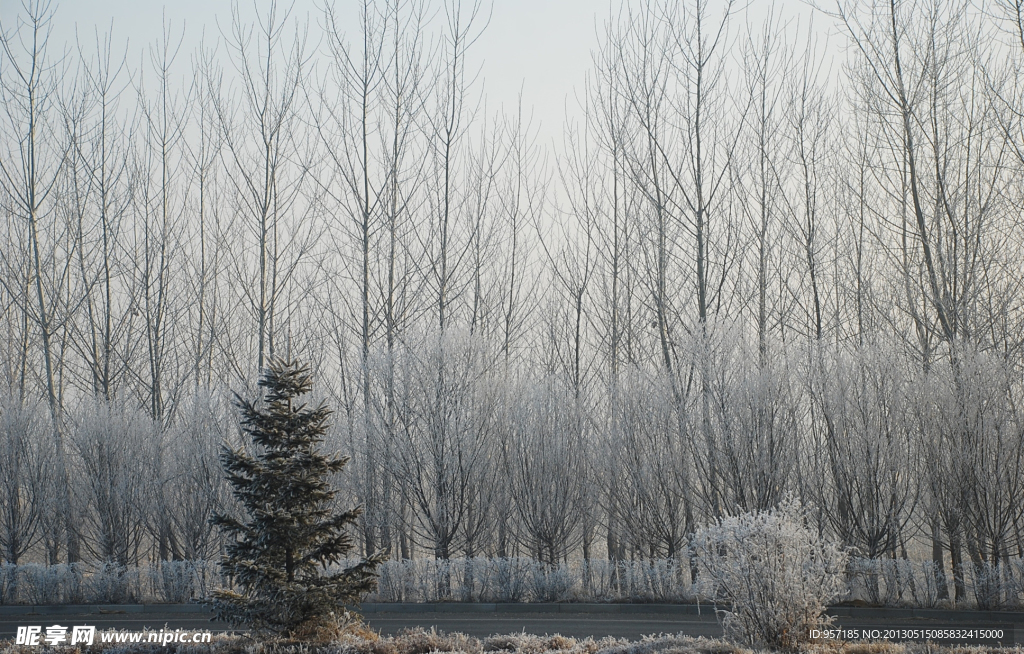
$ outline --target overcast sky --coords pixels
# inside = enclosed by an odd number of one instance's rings
[[[504,105],[507,111],[513,111],[521,88],[526,116],[532,115],[542,141],[560,141],[567,108],[570,114],[576,114],[577,99],[591,64],[591,54],[598,44],[598,33],[614,8],[617,13],[620,0],[494,0],[488,27],[470,54],[480,70],[490,112]],[[97,27],[102,33],[112,26],[115,42],[129,41],[129,56],[136,62],[143,47],[159,39],[163,13],[177,35],[184,32],[181,74],[187,72],[188,54],[206,33],[207,40],[219,38],[221,26],[227,29],[232,0],[178,0],[172,3],[144,0],[55,0],[56,16],[53,37],[55,45],[74,46],[76,30],[83,42],[91,45]],[[772,3],[758,0],[739,8],[732,29],[743,29],[743,22],[761,23]],[[293,15],[311,23],[311,35],[316,33],[323,6],[322,0],[295,0]],[[337,0],[338,14],[347,21],[348,34],[358,33],[357,2]],[[22,0],[0,0],[0,20],[8,29],[21,8]],[[804,3],[782,2],[775,5],[806,24],[807,7]],[[253,16],[253,1],[241,0],[242,11]],[[256,6],[265,7],[269,0],[258,0]],[[816,22],[823,25],[829,21],[818,18]],[[287,8],[287,0],[278,3]]]
[[[597,26],[603,23],[610,11],[608,1],[580,0],[494,0],[489,26],[470,54],[480,68],[490,110],[504,104],[511,110],[522,87],[526,111],[532,110],[549,137],[561,133],[566,99],[574,103],[573,89],[581,87],[590,62],[591,51],[597,46]],[[179,0],[167,4],[145,0],[64,0],[55,3],[57,9],[53,36],[54,44],[74,44],[76,30],[84,43],[91,43],[96,29],[105,32],[112,24],[114,37],[123,44],[127,39],[136,61],[140,47],[159,39],[163,12],[177,33],[185,32],[183,47],[187,53],[199,42],[205,30],[208,39],[219,36],[218,20],[225,29],[230,18],[231,0]],[[310,21],[312,34],[321,15],[322,2],[318,0],[296,0],[293,15]],[[340,0],[337,4],[340,16],[348,20],[348,34],[355,35],[358,29],[357,3]],[[0,0],[0,18],[6,29],[21,10],[21,0]],[[239,3],[245,12],[252,12],[253,2],[243,0]],[[260,0],[259,7],[268,3]]]

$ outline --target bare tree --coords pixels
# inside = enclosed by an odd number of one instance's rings
[[[834,219],[839,202],[833,153],[838,145],[834,131],[838,123],[836,102],[821,82],[820,77],[823,73],[819,48],[815,47],[809,30],[808,43],[801,60],[791,62],[801,67],[799,75],[793,74],[788,82],[788,105],[785,109],[784,123],[792,143],[790,158],[796,168],[795,181],[781,198],[785,218],[789,223],[789,232],[795,236],[795,251],[805,267],[806,281],[799,290],[809,292],[809,297],[798,291],[797,303],[807,317],[806,326],[796,328],[820,341],[825,337],[827,325],[838,333],[841,319],[835,313],[838,301],[828,279],[830,273],[836,278],[837,235],[828,218]],[[857,288],[861,286],[863,277],[858,267]],[[862,235],[856,249],[860,253],[864,247]],[[858,311],[857,325],[864,323]],[[863,294],[857,294],[858,303]]]
[[[44,369],[43,380],[48,403],[55,420],[59,417],[58,394],[55,378],[54,334],[58,320],[54,301],[46,295],[53,292],[53,287],[43,288],[50,281],[44,271],[44,260],[48,263],[47,244],[40,243],[46,234],[44,221],[53,217],[51,193],[57,183],[67,144],[59,140],[64,131],[47,122],[54,119],[53,106],[58,100],[61,61],[51,62],[47,48],[52,12],[50,5],[37,2],[24,7],[27,15],[19,18],[19,25],[4,32],[2,42],[5,67],[4,83],[2,87],[5,110],[5,134],[8,151],[2,159],[3,189],[13,214],[25,220],[30,273],[29,282],[34,299],[26,298],[25,310],[36,324],[42,344]],[[33,302],[34,308],[26,303]]]
[[[792,63],[775,16],[771,12],[765,21],[760,34],[750,34],[745,43],[743,59],[747,100],[745,133],[747,166],[735,166],[736,189],[747,189],[748,198],[740,198],[740,205],[750,225],[752,246],[749,250],[753,261],[748,267],[753,270],[753,309],[759,363],[763,368],[769,364],[769,338],[771,333],[780,333],[786,322],[788,294],[785,284],[787,262],[783,261],[785,230],[781,228],[783,208],[783,188],[787,185],[786,148],[781,113],[783,87],[781,76]]]
[[[620,376],[611,431],[607,436],[608,457],[603,471],[603,482],[607,484],[608,512],[623,529],[616,537],[624,547],[646,556],[681,557],[693,527],[690,483],[689,448],[685,434],[680,434],[670,382],[662,375],[653,375],[631,366],[624,366]]]
[[[69,148],[64,129],[55,123],[65,65],[63,57],[53,61],[48,47],[53,11],[51,4],[38,0],[24,4],[24,15],[14,27],[6,27],[0,37],[3,59],[0,63],[0,96],[4,109],[3,140],[6,152],[0,158],[0,185],[8,206],[23,228],[25,252],[23,276],[4,277],[10,296],[22,299],[26,345],[23,370],[28,373],[28,325],[36,331],[41,346],[42,370],[31,374],[40,378],[50,411],[56,446],[58,486],[67,486],[63,432],[61,371],[65,355],[59,335],[68,318],[66,289],[72,256],[64,227],[57,219],[54,195]],[[77,560],[79,553],[73,530],[67,530],[68,560]],[[50,539],[52,551],[56,551],[59,534]],[[59,521],[50,526],[57,530],[69,521]],[[19,279],[18,287],[10,284]]]
[[[125,247],[122,235],[128,224],[133,182],[130,166],[131,128],[121,106],[122,94],[127,86],[126,53],[116,54],[111,33],[101,35],[96,31],[95,53],[88,55],[80,42],[79,47],[79,76],[82,81],[75,102],[65,104],[65,122],[70,133],[72,149],[69,164],[70,208],[76,226],[78,270],[84,302],[84,316],[77,321],[72,343],[88,370],[88,385],[92,392],[108,401],[127,380],[127,346],[133,322],[127,302]]]
[[[227,335],[221,333],[225,322],[219,310],[220,289],[218,284],[224,269],[226,230],[221,218],[221,192],[219,170],[222,143],[214,102],[215,98],[209,86],[201,81],[209,77],[214,53],[201,46],[192,63],[196,82],[192,112],[193,123],[198,133],[197,142],[183,141],[188,170],[192,210],[198,221],[194,242],[198,249],[190,251],[191,275],[191,294],[195,298],[194,315],[187,320],[194,325],[194,353],[193,374],[195,387],[211,387],[214,371],[214,355],[218,339]]]
[[[240,226],[247,245],[253,245],[253,262],[239,257],[232,264],[240,283],[236,286],[250,310],[257,334],[253,357],[259,370],[277,350],[280,327],[278,313],[286,286],[309,246],[310,230],[303,229],[301,193],[306,167],[299,157],[302,151],[298,131],[299,92],[307,74],[306,29],[290,20],[290,12],[273,1],[255,25],[246,23],[237,4],[233,4],[230,28],[224,39],[233,69],[237,75],[237,87],[223,88],[223,75],[211,70],[209,80],[223,140],[222,152],[230,171],[229,179],[246,224]],[[288,27],[295,28],[291,40],[286,40]]]
[[[52,440],[49,435],[43,407],[8,397],[0,408],[0,477],[0,542],[4,561],[15,564],[30,551],[42,536],[43,511],[47,510],[52,483]]]
[[[878,124],[880,149],[879,182],[892,199],[898,220],[888,225],[898,236],[897,263],[906,297],[902,307],[910,320],[925,371],[931,370],[935,358],[942,357],[948,364],[962,413],[969,414],[969,400],[961,358],[989,345],[990,319],[979,307],[1004,304],[1006,298],[1017,294],[1017,284],[1003,272],[996,250],[1007,225],[1000,200],[1007,140],[994,118],[992,98],[984,89],[975,68],[977,37],[968,20],[966,4],[900,3],[893,0],[863,9],[839,2],[835,13],[845,27],[859,55],[859,100]],[[965,534],[969,553],[978,564],[982,545],[962,531],[967,509],[961,493],[942,493],[933,499],[947,536],[956,582],[956,601],[962,600],[965,594],[960,567]],[[974,451],[986,436],[965,419],[951,426],[958,451]],[[966,458],[954,460],[957,480],[971,479]]]
[[[867,346],[851,353],[820,351],[815,353],[808,377],[808,391],[824,427],[811,465],[825,474],[814,501],[818,506],[829,507],[826,516],[834,532],[846,545],[857,548],[858,555],[873,558],[897,555],[909,538],[908,528],[917,508],[921,490],[918,483],[921,471],[914,465],[918,452],[913,421],[912,371],[904,369],[906,358],[880,346]]]
[[[160,426],[144,414],[112,404],[92,403],[84,406],[77,416],[73,434],[77,457],[83,467],[80,482],[82,515],[89,526],[87,544],[99,560],[124,566],[138,564],[143,555],[146,542],[146,511],[149,507],[149,474],[159,459],[155,455],[160,447]]]
[[[168,349],[177,339],[175,319],[178,306],[177,290],[182,246],[173,225],[181,221],[183,208],[179,179],[181,152],[185,118],[179,103],[188,103],[188,98],[178,97],[171,85],[172,66],[179,53],[181,38],[175,44],[171,25],[165,22],[161,40],[149,50],[150,64],[153,68],[156,90],[151,96],[145,85],[146,76],[141,74],[138,89],[141,124],[138,129],[146,145],[137,155],[137,190],[133,197],[136,214],[133,266],[133,308],[142,316],[147,374],[140,381],[148,411],[155,421],[165,422],[169,387],[173,388],[174,381],[167,379],[177,371],[167,371]]]
[[[188,399],[187,410],[182,411],[182,420],[168,432],[165,466],[171,473],[167,475],[168,487],[164,490],[167,500],[162,509],[170,514],[176,546],[175,557],[187,560],[210,560],[221,547],[210,521],[212,515],[227,508],[230,496],[217,456],[221,444],[228,439],[227,427],[234,417],[222,398],[207,392],[200,392]]]
[[[727,333],[722,344],[711,356],[712,390],[714,431],[713,450],[703,454],[712,461],[720,483],[718,487],[704,490],[705,498],[729,514],[765,511],[778,505],[791,489],[797,463],[797,390],[792,387],[792,375],[785,359],[762,365],[760,357],[761,345],[759,341],[757,356],[730,340]],[[756,360],[758,365],[754,366],[749,362]]]
[[[416,345],[407,344],[402,351],[399,365],[401,385],[398,413],[400,424],[394,463],[397,473],[407,479],[405,491],[414,511],[411,527],[418,541],[427,545],[436,559],[446,559],[465,544],[460,539],[473,533],[466,521],[481,519],[478,513],[492,509],[485,503],[493,480],[489,469],[493,456],[497,396],[495,385],[486,366],[490,357],[482,341],[453,331],[445,335],[428,334]]]
[[[467,192],[457,185],[466,172],[459,162],[464,155],[465,137],[475,109],[470,94],[473,71],[467,68],[467,54],[486,26],[484,0],[471,0],[464,6],[461,0],[445,3],[444,10],[446,23],[434,75],[435,88],[426,112],[429,128],[430,186],[427,191],[430,219],[420,239],[427,258],[427,281],[436,298],[432,312],[437,318],[436,327],[443,333],[453,321],[455,300],[460,297],[464,281],[460,275],[469,247],[468,229],[465,223]]]
[[[583,405],[573,394],[572,386],[564,384],[553,376],[533,383],[515,394],[519,397],[512,410],[514,423],[512,441],[505,456],[512,497],[521,526],[519,537],[527,551],[540,561],[554,565],[564,560],[581,543],[587,506],[585,489],[589,475],[587,458],[584,453],[590,430]]]

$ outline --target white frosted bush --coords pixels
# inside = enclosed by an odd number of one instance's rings
[[[823,615],[827,603],[845,591],[844,569],[847,561],[847,554],[837,543],[824,541],[808,526],[805,513],[798,502],[786,501],[776,509],[726,518],[696,534],[691,547],[699,567],[698,590],[704,597],[728,605],[730,609],[721,611],[726,635],[746,643],[774,648],[792,648],[798,643],[809,639],[810,630],[828,624],[830,619]]]
[[[16,564],[4,563],[0,563],[0,605],[12,604],[16,602],[17,594],[17,579],[18,567]]]
[[[33,604],[41,605],[58,604],[68,601],[68,589],[74,585],[70,579],[75,573],[74,567],[64,564],[49,566],[38,564],[24,564],[19,567],[23,597]]]
[[[149,575],[157,597],[161,602],[172,603],[187,603],[196,597],[197,578],[196,563],[192,561],[162,561],[149,566]]]
[[[528,559],[503,557],[491,559],[486,562],[483,574],[485,578],[484,587],[484,601],[511,602],[519,602],[528,596],[527,577],[532,562]]]
[[[98,603],[113,604],[136,603],[144,600],[145,594],[142,589],[143,571],[137,566],[130,567],[110,562],[98,564],[89,580],[91,600]]]
[[[577,581],[574,577],[573,571],[564,563],[553,565],[541,562],[535,562],[531,581],[533,601],[550,602],[564,601],[573,599],[573,588],[577,585]]]

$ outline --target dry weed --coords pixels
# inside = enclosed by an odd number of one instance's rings
[[[433,630],[407,630],[395,636],[381,636],[357,619],[347,619],[343,617],[334,624],[309,627],[308,639],[257,639],[247,636],[217,634],[209,644],[172,644],[164,648],[158,644],[95,644],[87,648],[14,645],[11,641],[0,642],[0,654],[438,654],[488,654],[764,654],[765,650],[752,650],[721,640],[675,635],[646,636],[638,641],[610,638],[574,638],[557,635],[543,637],[524,633],[492,636],[480,639],[460,633],[446,633]],[[845,643],[801,643],[796,654],[1024,654],[1023,648],[975,647],[946,647],[922,643],[861,642]]]

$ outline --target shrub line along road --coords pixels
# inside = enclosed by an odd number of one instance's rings
[[[411,603],[367,604],[362,605],[363,616],[370,627],[388,636],[407,628],[423,627],[478,636],[525,632],[541,635],[558,633],[570,637],[613,637],[636,639],[643,635],[659,633],[714,637],[721,636],[721,628],[712,605],[548,603]],[[125,605],[0,606],[0,639],[13,638],[19,625],[93,625],[100,629],[157,630],[162,628],[221,632],[232,631],[228,624],[210,621],[211,611],[202,605]],[[968,629],[997,627],[1004,630],[1003,644],[1024,643],[1024,612],[970,611],[926,609],[848,607],[831,607],[828,612],[836,617],[836,625],[845,629],[940,629]]]

